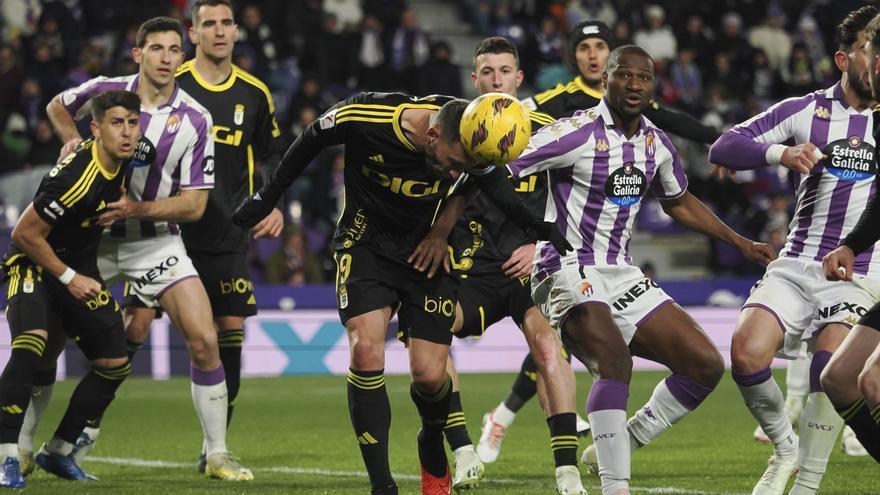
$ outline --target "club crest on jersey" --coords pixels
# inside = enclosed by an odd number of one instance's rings
[[[828,120],[831,118],[831,114],[827,108],[819,106],[821,107],[817,107],[815,111],[814,110],[814,115],[818,118]]]
[[[874,160],[875,154],[874,146],[866,142],[859,135],[855,135],[828,143],[823,151],[829,159],[823,161],[827,171],[839,179],[849,181],[861,181],[873,178],[878,170]]]
[[[644,173],[631,162],[626,162],[623,167],[619,168],[610,174],[606,181],[605,192],[607,200],[622,208],[627,208],[639,202],[647,189],[648,182]]]
[[[593,288],[592,284],[588,281],[584,280],[579,286],[578,290],[584,295],[588,297],[592,296],[593,292]]]
[[[181,123],[181,118],[177,115],[171,115],[168,119],[166,123],[166,132],[169,134],[173,134],[177,132],[179,128]]]
[[[242,125],[244,118],[245,105],[240,104],[236,104],[235,106],[233,122],[237,125]]]

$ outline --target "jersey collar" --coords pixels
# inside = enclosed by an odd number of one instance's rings
[[[166,107],[177,108],[181,105],[182,101],[179,89],[181,89],[175,78],[174,83],[174,89],[168,100],[165,104],[159,106],[156,110],[160,110]],[[135,93],[137,92],[139,80],[139,74],[134,74],[126,86],[126,90]]]
[[[583,92],[597,99],[601,99],[603,97],[604,93],[591,88],[583,81],[582,76],[577,76],[574,81],[575,85]]]
[[[118,175],[119,171],[122,167],[121,166],[113,173],[109,172],[101,161],[99,157],[98,150],[98,145],[97,141],[94,141],[91,146],[92,161],[95,162],[100,172],[107,180],[111,180]]]
[[[606,101],[603,96],[597,106],[600,115],[606,128],[613,128],[618,134],[623,135],[615,125],[613,119],[612,114],[608,106]],[[639,128],[634,137],[647,132],[647,127],[644,115],[639,117]]]

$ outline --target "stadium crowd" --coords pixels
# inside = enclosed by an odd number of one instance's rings
[[[586,0],[458,0],[459,13],[475,36],[501,35],[513,41],[521,52],[527,95],[571,79],[566,40],[569,29],[582,19],[598,19],[611,26],[618,44],[632,42],[647,48],[655,60],[658,81],[656,97],[659,103],[685,111],[722,130],[767,108],[773,102],[832,84],[836,75],[830,55],[833,45],[833,10],[845,11],[860,2],[790,1],[755,2],[711,1],[666,2]],[[472,69],[452,63],[451,44],[423,29],[406,0],[263,0],[238,6],[240,37],[235,50],[235,63],[264,80],[272,92],[286,145],[334,102],[359,90],[401,90],[416,94],[462,94],[462,73]],[[6,212],[0,222],[11,226],[62,147],[46,118],[45,108],[51,96],[100,74],[119,75],[137,72],[130,53],[138,24],[150,16],[169,15],[187,24],[188,0],[160,0],[129,9],[123,3],[104,0],[4,0],[0,9],[0,139],[0,200]],[[327,246],[341,203],[343,158],[339,149],[323,152],[287,195],[289,229],[283,242],[264,242],[255,249],[254,271],[259,280],[297,284],[329,281],[334,268]],[[791,206],[788,180],[769,168],[721,179],[709,176],[705,146],[677,140],[694,193],[711,204],[722,218],[748,235],[781,246],[787,233]],[[715,245],[709,266],[718,274],[744,269],[738,254]],[[640,219],[647,230],[661,233],[678,232],[650,206]]]

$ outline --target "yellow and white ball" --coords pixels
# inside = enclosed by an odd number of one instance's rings
[[[531,123],[528,110],[517,98],[501,93],[487,93],[476,98],[466,107],[460,123],[461,141],[467,153],[477,162],[486,163],[505,164],[517,158],[528,145],[531,132]]]

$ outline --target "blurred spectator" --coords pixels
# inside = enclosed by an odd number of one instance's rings
[[[548,16],[543,19],[540,24],[540,29],[534,37],[536,58],[527,64],[539,68],[549,65],[554,65],[562,62],[563,51],[565,44],[565,40],[560,32],[554,19]]]
[[[112,60],[113,68],[117,71],[123,68],[126,61],[132,59],[131,51],[136,45],[136,34],[138,29],[138,25],[128,25],[118,38],[114,49]],[[130,74],[126,72],[115,72],[122,74]]]
[[[324,14],[321,0],[294,0],[286,3],[286,8],[284,14],[284,25],[290,28],[281,31],[286,48],[298,57],[301,69],[305,71],[314,71],[317,63],[316,56],[312,48],[314,42],[320,33]]]
[[[752,221],[758,240],[771,244],[777,251],[783,247],[789,231],[788,228],[791,217],[791,208],[792,202],[790,193],[784,192],[778,192],[770,195],[769,200],[764,201],[768,204],[756,209],[755,215]]]
[[[294,120],[300,115],[301,111],[304,107],[311,107],[316,109],[319,114],[323,113],[331,106],[336,103],[335,99],[325,93],[318,79],[313,75],[305,75],[299,89],[290,100],[289,107],[286,113],[287,117],[287,122],[282,122],[283,128],[290,128]]]
[[[784,24],[784,15],[780,9],[775,6],[771,6],[768,10],[766,18],[762,24],[754,28],[749,32],[748,41],[753,47],[762,49],[766,54],[770,68],[774,70],[778,70],[788,62],[792,48],[791,38],[783,28]]]
[[[461,81],[462,77],[460,68],[455,64],[451,62],[452,52],[448,43],[442,40],[434,43],[431,49],[431,58],[422,68],[420,72],[420,79],[417,94],[422,95],[438,94],[456,96],[461,96],[462,92]]]
[[[0,4],[0,12],[4,27],[4,38],[8,40],[21,37],[29,37],[35,33],[38,27],[38,23],[42,10],[42,0],[3,0]]]
[[[37,80],[29,77],[24,80],[21,89],[21,94],[18,106],[18,110],[25,120],[28,129],[34,129],[38,121],[45,116],[45,108],[49,100],[46,96]]]
[[[509,40],[520,49],[525,49],[527,42],[527,36],[528,32],[522,23],[514,19],[507,4],[502,2],[495,5],[493,12],[493,26],[491,31],[492,35],[504,37]]]
[[[50,45],[43,44],[39,44],[34,47],[31,62],[25,67],[26,77],[31,78],[36,80],[45,93],[50,94],[57,94],[62,89],[61,82],[64,72],[64,65],[60,60],[52,59]]]
[[[48,60],[59,63],[62,67],[66,67],[67,57],[65,43],[59,28],[59,21],[52,15],[45,13],[41,18],[39,30],[29,39],[29,43],[35,48],[41,45],[45,45],[49,51]]]
[[[282,245],[268,260],[266,264],[265,280],[269,283],[297,286],[308,284],[315,284],[323,282],[321,266],[317,259],[307,248],[307,240],[301,228],[295,224],[288,224],[284,230]]]
[[[679,97],[679,102],[686,106],[689,112],[694,113],[702,99],[702,79],[700,71],[694,61],[694,51],[689,48],[683,48],[678,52],[676,60],[670,67],[669,72],[670,79]]]
[[[368,14],[364,18],[360,32],[357,39],[357,87],[364,88],[383,89],[387,87],[386,76],[385,55],[382,35],[384,30],[379,19],[374,14]]]
[[[238,45],[247,45],[251,47],[253,58],[253,74],[262,79],[268,79],[270,70],[275,70],[278,66],[278,52],[271,28],[264,20],[259,6],[252,4],[247,4],[242,10],[239,28],[239,38]]]
[[[394,73],[396,87],[411,93],[415,93],[418,83],[418,73],[420,68],[426,61],[429,55],[429,42],[427,33],[420,28],[415,12],[411,9],[406,9],[401,16],[400,24],[395,30],[392,36],[390,59],[391,68]]]
[[[614,7],[612,2],[605,0],[570,0],[567,5],[566,12],[566,21],[570,29],[582,21],[589,20],[595,20],[604,22],[608,26],[614,25],[618,19],[618,14]]]
[[[402,14],[405,14],[407,4],[407,0],[364,0],[364,11],[376,16],[383,26],[397,26],[400,22]]]
[[[766,54],[760,49],[756,49],[753,54],[751,69],[747,85],[747,91],[761,102],[762,109],[769,107],[779,96],[779,86],[780,80],[778,72],[774,70],[770,67]]]
[[[744,88],[744,72],[735,68],[732,63],[730,56],[730,52],[724,51],[720,51],[715,54],[713,66],[708,70],[707,83],[717,85],[723,88],[727,95],[740,95]]]
[[[64,87],[70,87],[77,86],[95,77],[104,73],[104,66],[105,54],[103,48],[92,44],[87,44],[79,53],[79,63],[66,74],[63,83]]]
[[[695,55],[694,61],[699,65],[706,66],[712,62],[712,57],[714,38],[714,34],[711,29],[706,26],[701,15],[697,14],[689,15],[685,24],[685,29],[677,36],[677,45],[680,50],[686,48],[692,49]]]
[[[299,112],[289,130],[291,135],[295,139],[301,135],[309,125],[317,119],[318,113],[314,107],[310,106],[305,106],[300,108]]]
[[[798,30],[793,38],[794,42],[803,44],[806,48],[810,59],[813,65],[824,78],[835,77],[836,68],[833,63],[826,50],[825,43],[822,36],[818,31],[818,26],[815,19],[812,16],[805,14],[800,19],[798,23]]]
[[[0,48],[0,123],[4,122],[11,108],[15,106],[18,101],[24,76],[24,71],[12,47],[8,45],[2,45]]]
[[[349,47],[349,43],[345,36],[337,30],[337,18],[332,14],[325,14],[322,26],[322,31],[318,38],[316,47],[318,76],[323,83],[331,88],[342,96],[347,96],[350,79],[353,79],[353,54]]]
[[[643,48],[655,59],[671,60],[675,58],[677,47],[677,43],[674,35],[670,27],[665,24],[665,13],[662,7],[658,5],[651,5],[645,9],[648,24],[647,28],[639,30],[635,33],[634,38],[635,44]]]
[[[55,164],[58,160],[62,144],[54,132],[49,121],[45,119],[41,119],[35,124],[34,129],[31,135],[33,141],[30,150],[24,158],[23,163],[24,167],[30,167]]]
[[[630,24],[625,20],[618,20],[614,25],[612,29],[614,37],[615,43],[618,46],[633,44]]]
[[[334,15],[337,20],[337,32],[348,31],[348,32],[355,31],[361,24],[364,14],[359,0],[323,0],[323,8],[325,13]]]
[[[803,44],[798,43],[794,45],[787,65],[783,67],[782,77],[787,86],[786,95],[801,95],[816,90],[818,83],[818,78],[808,54],[806,48]]]
[[[29,151],[31,145],[27,131],[27,124],[25,118],[17,113],[11,113],[7,119],[4,131],[0,135],[0,147],[3,153],[3,160],[0,160],[0,172],[15,171],[20,170],[23,163],[23,159]]]
[[[746,70],[753,48],[743,36],[741,31],[742,23],[741,16],[734,12],[728,12],[722,18],[722,29],[716,40],[714,47],[715,53],[722,52],[726,53],[731,67],[737,70]],[[718,60],[716,55],[716,65]]]

